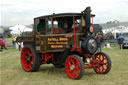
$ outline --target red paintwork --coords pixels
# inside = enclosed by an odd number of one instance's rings
[[[85,64],[85,69],[89,69],[92,68],[97,69],[97,71],[99,73],[103,73],[107,70],[108,66],[108,62],[104,63],[107,59],[106,58],[104,55],[90,55],[86,53],[87,54],[82,55],[85,57],[91,58],[90,59],[90,64],[89,65]],[[81,54],[82,54],[82,51],[79,46],[76,48],[71,49],[71,51],[75,51],[76,53],[76,51]],[[98,68],[95,67],[98,66]],[[100,70],[98,70],[99,69],[100,67]],[[93,58],[95,59],[92,59]],[[104,60],[101,60],[102,59]],[[96,63],[98,64],[95,64]],[[102,70],[102,71],[101,72],[101,70]]]
[[[56,29],[56,34],[60,33],[59,32],[59,28]]]
[[[106,71],[108,67],[108,61],[106,57],[102,54],[97,54],[96,56],[95,54],[95,59],[97,62],[96,66],[97,64],[97,68],[95,68],[96,72],[102,74],[105,72],[106,72]]]
[[[82,54],[82,50],[81,50],[80,46],[75,47],[77,48],[72,48],[71,51],[75,51],[81,54]]]
[[[31,51],[28,47],[24,47],[22,50],[21,55],[21,61],[22,67],[23,67],[25,71],[30,71],[32,69],[33,59],[33,55]]]
[[[85,65],[85,69],[94,68],[94,60],[89,59],[91,60],[89,61],[93,64],[89,65]],[[70,49],[72,50],[70,51],[74,51],[80,53],[78,54],[82,54],[82,51],[79,45],[77,48]],[[87,57],[91,58],[95,56],[94,55],[90,55],[86,53],[82,56]]]
[[[90,63],[92,64],[88,65],[85,64],[85,69],[95,68],[95,64],[94,63],[95,61],[91,59],[90,58]]]
[[[68,76],[73,79],[76,79],[80,74],[81,68],[80,63],[77,58],[73,57],[75,56],[71,56],[66,60],[65,69],[66,71]],[[71,66],[75,66],[75,68],[73,69],[71,69]]]
[[[42,60],[43,60],[42,64],[47,63],[48,60],[53,59],[53,53],[42,53]]]
[[[75,17],[73,15],[73,25],[74,37],[74,48],[76,48],[76,39],[75,28]]]
[[[90,55],[86,53],[85,55],[84,53],[84,56],[88,56]]]

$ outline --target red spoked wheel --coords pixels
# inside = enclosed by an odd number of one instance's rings
[[[106,54],[102,52],[99,52],[95,54],[95,66],[94,71],[99,74],[106,74],[110,71],[111,67],[111,61],[110,57]]]
[[[83,76],[84,72],[84,64],[81,58],[79,57],[81,56],[75,55],[70,55],[67,59],[65,65],[65,69],[68,76],[73,79],[79,79]]]
[[[28,72],[31,71],[29,72],[36,71],[38,70],[40,65],[39,64],[39,58],[37,57],[33,47],[31,46],[24,46],[23,50],[22,48],[21,57],[21,63],[24,70]]]

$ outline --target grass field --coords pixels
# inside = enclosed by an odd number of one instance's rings
[[[0,52],[0,76],[1,82],[0,80],[0,85],[128,85],[128,51],[127,49],[123,50],[118,50],[120,49],[116,46],[114,47],[110,48],[112,49],[103,48],[103,52],[105,52],[110,56],[112,63],[112,68],[110,72],[108,74],[104,75],[97,74],[91,69],[85,70],[85,73],[83,77],[79,80],[75,80],[68,78],[67,74],[66,73],[64,68],[56,68],[51,64],[47,64],[41,65],[41,66],[38,72],[26,72],[22,69],[20,59],[20,53],[18,50],[14,49],[11,48],[13,47],[9,47],[8,50],[4,50],[3,52]],[[10,42],[11,42],[11,39],[6,39]]]

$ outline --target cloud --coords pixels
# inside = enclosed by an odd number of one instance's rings
[[[36,17],[40,16],[45,15],[51,14],[55,12],[56,13],[73,12],[80,12],[84,10],[87,6],[91,6],[92,8],[92,13],[95,14],[96,14],[96,16],[94,20],[95,23],[101,23],[116,19],[122,21],[127,21],[128,17],[128,11],[127,13],[128,5],[127,7],[128,1],[126,0],[10,0],[2,0],[1,9],[1,21],[2,25],[7,25],[24,24],[29,24],[33,23],[33,18]]]

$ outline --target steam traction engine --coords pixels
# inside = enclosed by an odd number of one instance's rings
[[[99,74],[106,74],[110,71],[111,67],[111,61],[108,55],[102,52],[97,52],[97,44],[96,39],[92,37],[93,29],[93,17],[96,15],[92,15],[90,7],[87,7],[85,10],[80,13],[65,13],[49,15],[45,16],[41,16],[36,18],[34,18],[34,27],[33,32],[28,35],[17,36],[17,40],[18,42],[22,42],[24,43],[24,47],[21,52],[21,62],[22,66],[25,71],[30,72],[38,71],[41,64],[46,64],[52,63],[55,67],[59,68],[60,67],[65,67],[66,72],[69,77],[73,79],[79,79],[83,76],[84,72],[84,69],[88,69],[90,68],[94,69],[95,72]]]

